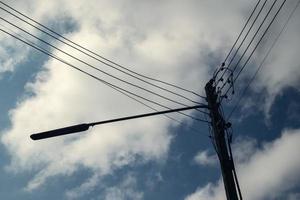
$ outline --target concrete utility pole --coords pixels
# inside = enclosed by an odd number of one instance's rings
[[[205,88],[210,116],[213,129],[213,138],[218,156],[220,162],[223,179],[227,200],[238,200],[237,191],[234,176],[234,168],[233,161],[229,153],[228,154],[228,149],[227,144],[225,138],[225,133],[226,125],[222,115],[219,110],[221,104],[217,102],[218,96],[216,89],[213,85],[214,80],[210,80],[206,85]]]

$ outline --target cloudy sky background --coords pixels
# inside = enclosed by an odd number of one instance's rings
[[[95,127],[84,133],[41,141],[33,141],[28,137],[32,133],[74,124],[101,120],[148,112],[150,109],[73,69],[32,49],[1,32],[0,37],[0,83],[1,98],[0,103],[1,157],[0,192],[4,199],[100,199],[225,199],[217,160],[210,142],[206,125],[177,114],[170,116],[178,119],[180,124],[162,116]],[[58,0],[54,1],[7,1],[8,4],[61,33],[66,37],[81,44],[98,53],[136,71],[204,94],[204,85],[212,76],[212,72],[222,62],[257,1],[218,0],[206,1],[191,0],[187,1],[166,0],[162,1],[80,1]],[[299,59],[300,45],[300,9],[298,8],[255,80],[241,107],[232,118],[234,126],[234,156],[244,199],[300,199],[300,161],[298,157],[300,137],[300,93],[299,89],[300,81]],[[0,16],[56,45],[63,50],[108,72],[188,105],[193,104],[182,98],[159,90],[109,68],[24,24],[0,9]],[[245,85],[260,63],[269,47],[298,1],[288,0],[261,46],[257,50],[236,86],[238,91]],[[50,50],[69,62],[101,78],[170,107],[182,107],[177,104],[142,91],[106,76],[55,50]],[[230,102],[224,101],[225,111],[230,111],[238,95]],[[186,92],[180,93],[198,102],[203,100]],[[9,28],[19,31],[1,20],[1,29]],[[192,111],[186,113],[200,117],[204,116]],[[268,9],[273,1],[267,1]],[[150,105],[158,109],[163,109],[156,105]]]

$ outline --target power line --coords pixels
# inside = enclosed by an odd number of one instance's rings
[[[239,51],[241,47],[244,43],[252,29],[255,24],[255,23],[259,17],[262,11],[266,4],[267,0],[265,0],[263,4],[255,18],[252,23],[250,27],[242,41],[235,52],[228,65],[228,67],[229,69],[231,65],[236,56]],[[258,28],[257,33],[259,30]],[[251,45],[252,40],[250,43]],[[241,59],[243,56],[240,58]]]
[[[97,80],[110,87],[113,89],[117,88],[118,89],[131,95],[149,102],[167,109],[172,109],[159,103],[141,96],[127,90],[118,86],[108,82],[85,71],[66,61],[62,59],[43,48],[33,44],[32,42],[28,42],[28,40],[26,41],[17,36],[14,35],[2,29],[0,29],[3,33],[5,33],[18,40],[35,49],[55,59],[84,74],[85,74],[90,77]],[[180,114],[195,120],[204,122],[208,123],[209,122],[201,119],[199,119],[181,112],[179,112]]]
[[[237,78],[238,78],[245,67],[249,61],[252,56],[254,52],[257,48],[262,40],[273,23],[279,13],[283,7],[286,1],[287,0],[284,0],[282,3],[274,16],[266,29],[263,34],[259,41],[258,41],[256,45],[252,51],[250,55],[240,70],[237,75],[232,82],[232,85],[236,82]],[[231,87],[230,85],[225,93],[226,96],[229,91]]]
[[[278,0],[275,0],[268,11],[264,18],[259,27],[253,36],[250,42],[244,51],[242,55],[232,70],[231,77],[227,78],[227,79],[220,88],[221,91],[225,86],[226,86],[229,81],[230,85],[227,89],[223,96],[222,95],[220,102],[225,97],[227,97],[227,93],[228,93],[230,89],[234,87],[234,83],[237,77],[233,78],[233,74],[239,65],[239,64],[251,45],[259,31],[263,25],[273,8],[277,1]],[[269,28],[273,22],[276,17],[278,13],[281,9],[285,2],[285,0],[279,9],[277,13],[276,13],[271,21],[268,25],[268,26],[265,30],[262,36],[256,44],[256,45],[248,57],[246,61],[242,67],[242,69],[244,68],[252,56],[258,46],[267,32]],[[231,80],[228,79],[230,78]]]
[[[146,83],[153,86],[166,91],[173,94],[183,97],[184,96],[165,88],[149,82],[138,77],[137,76],[150,80],[162,83],[169,86],[179,89],[183,91],[191,93],[199,97],[204,98],[206,97],[200,95],[195,92],[186,89],[167,82],[165,81],[159,80],[136,72],[128,68],[102,56],[78,44],[51,29],[31,18],[17,10],[8,5],[7,4],[0,1],[0,3],[4,5],[20,15],[31,21],[50,32],[56,35],[56,36],[53,35],[25,20],[14,14],[2,7],[0,7],[3,11],[4,11],[35,28],[40,31],[61,42],[94,59],[106,65],[107,66],[112,68],[137,79]],[[115,65],[125,70],[127,71],[124,71],[112,65]],[[63,38],[65,41],[62,40],[57,37]],[[103,60],[110,62],[108,63],[104,62]],[[94,57],[93,55],[97,56],[98,58]],[[102,60],[98,59],[99,58],[104,59]],[[136,75],[131,75],[134,74]]]
[[[289,15],[284,25],[279,33],[276,37],[268,51],[261,62],[259,66],[256,70],[255,72],[240,96],[235,105],[227,117],[227,122],[231,117],[232,115],[235,111],[239,105],[244,96],[249,88],[252,82],[253,82],[261,68],[262,68],[267,58],[271,52],[275,45],[278,41],[283,32],[285,31],[288,24],[294,13],[298,7],[300,3],[300,0],[298,0],[297,4],[295,6],[292,11]]]
[[[114,86],[114,91],[115,90],[131,99],[139,103],[144,106],[149,108],[154,111],[158,112],[159,110],[153,107],[138,99],[123,91],[115,87]],[[177,122],[175,123],[181,124],[181,122],[177,119],[166,114],[163,114],[165,117],[171,120]],[[1,26],[11,31],[12,33],[13,31],[16,35],[20,35],[19,36],[24,38],[26,41],[27,39],[17,33],[5,26],[1,24],[0,25]],[[189,127],[190,130],[196,133],[198,133],[198,131],[192,127]],[[205,113],[204,116],[206,116]],[[109,86],[112,87],[113,87],[113,86]]]
[[[234,48],[234,47],[238,41],[243,32],[248,24],[250,20],[256,9],[261,1],[262,0],[259,0],[256,4],[253,10],[247,20],[239,35],[238,36],[238,37],[230,50],[225,59],[224,62],[226,62],[229,56]]]
[[[188,100],[194,103],[196,102],[187,97],[169,90],[165,88],[159,86],[144,80],[120,69],[110,64],[98,59],[95,57],[81,50],[76,47],[65,42],[57,37],[54,36],[43,30],[24,20],[20,18],[12,13],[1,7],[0,8],[1,9],[7,12],[13,16],[21,20],[27,24],[33,27],[46,34],[68,46],[69,46],[86,55],[98,61],[107,66],[117,70],[127,75],[137,79],[150,85],[160,89],[168,92],[175,95]],[[49,44],[49,43],[34,36],[23,29],[21,30],[41,41],[50,45],[54,48],[53,45]],[[2,18],[1,19],[3,20],[20,29],[22,29]],[[95,67],[94,69],[95,69],[102,72],[103,73],[107,73],[105,72],[104,72],[98,68]]]
[[[275,19],[284,5],[286,1],[287,0],[284,0],[280,7],[273,18],[270,24],[269,24],[267,28],[258,42],[248,58],[238,73],[235,78],[234,81],[235,82],[240,75],[240,74],[243,70],[248,62],[252,56],[254,52],[255,51],[262,40],[263,38],[266,34],[270,27],[273,23]]]
[[[245,55],[249,48],[259,32],[261,28],[265,22],[268,17],[274,6],[278,0],[274,0],[272,4],[264,18],[260,25],[253,36],[251,40],[247,46],[243,53],[240,57],[238,61],[234,67],[233,68],[231,73],[233,74],[235,70],[236,70],[240,63],[242,59]],[[227,78],[227,79],[223,84],[220,89],[222,90],[228,82],[229,78]],[[251,54],[248,58],[246,62],[244,63],[247,63],[249,59],[252,55],[256,49],[255,47]],[[261,41],[262,37],[261,38],[257,44]],[[265,31],[263,35],[264,36],[266,32],[267,31]],[[224,94],[226,95],[229,90]],[[232,81],[231,86],[233,83]],[[269,24],[270,25],[272,22]],[[269,29],[265,29],[267,30]],[[229,88],[231,88],[230,86]],[[257,45],[256,46],[257,48]]]
[[[66,55],[98,71],[117,80],[132,86],[145,91],[149,93],[157,96],[164,99],[174,103],[176,103],[183,106],[187,106],[187,104],[182,103],[178,101],[172,99],[159,94],[153,91],[147,89],[138,85],[134,84],[130,82],[115,76],[100,69],[68,53],[55,46],[44,40],[36,36],[21,28],[17,26],[5,19],[1,17],[0,18],[0,19],[24,32],[32,37],[33,37],[38,40],[61,52]],[[205,112],[198,109],[196,110],[199,112]],[[191,101],[194,103],[198,103],[197,102],[190,100]]]
[[[238,41],[242,35],[242,34],[250,21],[250,20],[255,12],[258,6],[261,1],[262,0],[258,0],[255,6],[247,20],[243,27],[234,43],[231,48],[226,57],[222,63],[221,67],[219,69],[217,68],[213,74],[213,79],[215,79],[217,77],[218,73],[224,69],[223,67],[225,66],[226,62],[234,48]],[[249,31],[251,29],[250,27]]]

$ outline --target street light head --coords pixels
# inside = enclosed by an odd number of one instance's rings
[[[53,137],[70,134],[78,132],[80,132],[88,130],[90,126],[90,124],[84,124],[86,123],[82,124],[66,127],[58,129],[47,131],[30,135],[30,138],[33,140],[37,140],[44,139],[48,138]]]

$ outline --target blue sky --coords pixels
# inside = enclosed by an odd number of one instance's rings
[[[32,133],[74,124],[144,113],[151,110],[104,85],[72,69],[61,63],[26,46],[1,32],[0,37],[0,91],[2,95],[0,102],[0,132],[1,136],[0,151],[0,194],[3,199],[101,199],[109,200],[142,199],[183,199],[187,200],[224,199],[224,194],[219,165],[208,135],[207,125],[176,114],[170,116],[178,119],[180,124],[162,116],[95,127],[84,133],[41,141],[33,141],[28,137]],[[257,1],[218,0],[208,1],[134,1],[64,1],[39,2],[28,0],[7,3],[13,7],[94,51],[133,70],[204,94],[204,85],[212,76],[212,72],[222,62]],[[233,151],[244,199],[285,199],[294,200],[300,198],[300,161],[298,157],[300,138],[300,68],[299,63],[300,40],[298,36],[300,31],[300,12],[298,8],[250,88],[238,109],[230,119],[234,130]],[[255,71],[297,1],[289,0],[261,44],[235,86],[237,90],[231,101],[224,101],[225,115],[229,113],[246,83]],[[175,100],[189,104],[186,100],[149,86],[105,66],[13,18],[2,10],[0,16],[48,41],[79,58],[108,72]],[[142,96],[175,108],[180,106],[106,76],[55,50],[48,50],[84,70]],[[202,99],[180,90],[183,95],[198,101]],[[0,24],[22,33],[2,20]],[[190,111],[186,113],[202,118],[202,114]],[[268,7],[274,1],[268,1]],[[152,104],[157,109],[163,109]]]

